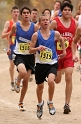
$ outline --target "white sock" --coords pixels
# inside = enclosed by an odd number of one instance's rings
[[[42,106],[43,102],[43,99],[41,103],[38,103],[39,106]]]
[[[53,102],[48,100],[47,103],[49,104],[53,103]]]

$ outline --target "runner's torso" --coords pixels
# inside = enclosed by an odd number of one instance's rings
[[[13,34],[10,45],[14,45],[15,43],[15,38],[16,34]],[[11,31],[12,25],[15,23],[11,20],[9,20],[9,22],[10,24],[7,32]],[[8,40],[8,37],[7,38]]]
[[[75,35],[76,27],[76,25],[74,19],[71,18],[71,23],[69,27],[69,28],[64,27],[64,26],[61,22],[59,18],[58,17],[56,18],[55,19],[57,23],[57,29],[56,30],[60,32],[61,36],[62,36],[67,40],[64,40],[65,45],[67,54],[65,55],[68,57],[72,56],[72,52],[71,47],[74,35]],[[56,41],[56,45],[57,53],[60,54],[62,53],[62,48],[59,41]]]
[[[34,32],[34,23],[32,23],[31,21],[29,30],[25,31],[24,31],[20,25],[20,22],[17,22],[16,25],[17,29],[16,34],[16,38],[15,42],[16,40],[16,45],[14,51],[14,53],[19,54],[25,55],[29,55],[30,54],[29,51],[30,44],[31,38]]]
[[[54,39],[55,32],[53,31],[54,30],[50,31],[50,35],[48,39],[46,40],[43,38],[40,32],[40,29],[38,32],[38,37],[36,47],[40,46],[41,45],[45,46],[46,48],[46,50],[39,52],[41,51],[38,51],[37,56],[37,62],[35,63],[41,63],[52,64],[57,63],[57,58],[56,47]]]

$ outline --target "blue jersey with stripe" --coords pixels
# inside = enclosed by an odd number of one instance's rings
[[[56,63],[58,59],[56,49],[56,44],[54,39],[55,35],[55,31],[51,30],[50,31],[50,35],[48,39],[46,41],[42,36],[40,30],[38,32],[38,37],[37,41],[36,46],[37,47],[41,45],[46,47],[46,49],[49,49],[47,50],[52,52],[52,57],[50,62],[46,61],[48,62],[44,62],[47,63],[52,64]],[[38,51],[38,54],[40,54],[40,51]],[[40,61],[39,59],[39,63],[42,63]],[[44,54],[45,56],[45,53]],[[43,55],[43,57],[44,57],[44,56]]]
[[[29,43],[31,40],[31,38],[34,32],[34,23],[30,22],[30,28],[26,31],[23,30],[20,24],[20,22],[17,22],[16,25],[16,30],[17,28],[16,33],[16,38],[15,42],[16,40],[16,45],[14,51],[15,53],[20,54],[29,54],[27,47],[29,47],[27,43]]]

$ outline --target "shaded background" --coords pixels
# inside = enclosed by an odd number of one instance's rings
[[[21,10],[21,7],[26,6],[28,6],[31,10],[33,8],[37,8],[37,9],[39,13],[39,15],[40,15],[42,11],[46,8],[50,9],[51,11],[53,8],[53,4],[55,0],[0,0],[0,35],[1,37],[1,33],[3,29],[4,25],[7,20],[11,19],[11,15],[10,12],[13,5],[18,5]],[[3,50],[6,46],[6,40],[4,39],[3,41],[0,36],[0,53],[4,52],[4,50]],[[74,7],[73,14],[74,15],[75,14],[77,9],[77,5],[81,0],[71,0]],[[61,1],[63,0],[59,0]]]

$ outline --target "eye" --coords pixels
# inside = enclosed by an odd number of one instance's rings
[[[23,14],[29,14],[29,12],[23,12]]]

